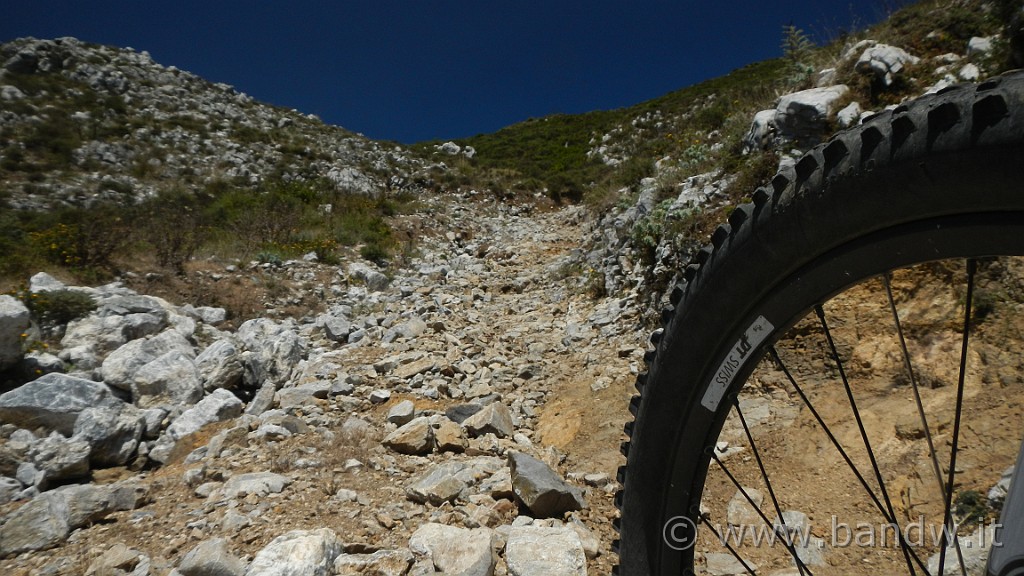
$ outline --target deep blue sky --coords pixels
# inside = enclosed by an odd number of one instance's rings
[[[43,38],[73,36],[85,41],[148,50],[157,62],[190,71],[212,81],[228,83],[260,100],[319,115],[323,120],[377,138],[407,143],[429,139],[448,139],[489,132],[532,117],[630,106],[753,62],[780,55],[781,27],[789,22],[824,40],[841,30],[879,21],[894,0],[493,0],[293,0],[286,2],[223,0],[130,1],[32,0],[7,3],[0,19],[0,42],[28,35]]]

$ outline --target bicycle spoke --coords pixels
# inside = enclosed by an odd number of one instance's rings
[[[824,311],[820,304],[815,309],[832,355],[838,369],[857,425],[869,459],[884,500],[885,506],[892,523],[896,528],[897,536],[909,570],[911,574],[915,574],[909,548],[902,534],[902,529],[899,524],[882,474],[868,436],[842,361],[828,325]]]
[[[775,363],[779,366],[787,380],[797,393],[820,427],[849,468],[872,501],[884,519],[891,524],[895,525],[895,517],[890,514],[857,466],[838,440],[804,391],[799,385],[789,369],[782,360],[776,348],[772,346],[767,350]],[[927,574],[927,568],[925,564],[918,556],[913,549],[908,549],[909,555],[918,566]],[[906,550],[905,542],[901,542],[901,547]],[[917,573],[911,568],[911,574]]]
[[[944,529],[940,539],[939,574],[943,574],[948,535],[952,533],[954,541],[957,539],[952,522],[952,495],[955,477],[964,392],[966,376],[966,366],[970,335],[970,330],[974,285],[977,262],[973,260],[967,260],[967,288],[960,359],[954,422],[948,477],[945,496]]]
[[[713,459],[751,506],[768,527],[775,531],[774,525],[760,509],[756,502],[751,497],[728,468],[725,465],[712,448],[711,453]],[[810,571],[799,557],[793,544],[792,539],[787,529],[783,540],[783,544],[789,552],[802,574]],[[780,511],[779,517],[783,522],[783,527],[786,528]]]
[[[756,576],[756,572],[754,570],[738,553],[735,549],[728,541],[728,539],[724,539],[721,534],[712,523],[708,522],[705,516],[701,515],[700,518],[700,522],[705,525],[716,538],[725,545],[726,549],[731,553],[736,560],[742,564],[747,573]]]
[[[907,345],[901,321],[896,307],[891,284],[891,273],[887,273],[882,276],[887,296],[889,306],[897,333],[903,358],[903,362],[911,385],[916,406],[926,441],[930,458],[941,498],[945,501],[946,497],[946,491],[931,431],[924,408],[917,379]],[[967,571],[959,541],[955,540],[955,547],[962,575],[967,576]]]
[[[750,445],[764,482],[767,489],[777,516],[784,530],[788,530],[782,510],[758,449],[746,420],[744,416],[737,397],[734,397],[734,408],[738,416],[749,444]],[[800,574],[804,576],[806,567],[802,561],[795,555],[794,556]],[[809,568],[805,573],[810,574]]]

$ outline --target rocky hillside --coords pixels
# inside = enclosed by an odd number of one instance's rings
[[[3,75],[0,114],[0,170],[3,176],[1,194],[14,209],[47,207],[62,203],[81,205],[100,200],[137,201],[179,185],[199,191],[218,181],[252,185],[273,178],[291,181],[325,178],[346,191],[370,195],[413,186],[412,179],[425,165],[397,146],[375,142],[342,129],[325,125],[316,117],[263,104],[225,84],[214,84],[187,72],[155,63],[148,53],[83,43],[73,38],[42,40],[23,38],[0,45]]]
[[[324,314],[283,320],[253,319],[234,330],[225,326],[223,309],[175,304],[112,284],[93,288],[66,286],[43,273],[33,277],[29,291],[39,300],[77,293],[92,301],[96,308],[59,329],[60,341],[44,347],[15,298],[2,298],[5,335],[24,329],[37,344],[19,363],[33,381],[0,396],[3,522],[0,526],[0,563],[5,573],[276,574],[277,565],[301,566],[309,574],[492,573],[500,557],[500,571],[515,574],[607,573],[614,558],[609,552],[617,449],[631,377],[639,368],[643,350],[637,309],[631,299],[595,301],[580,290],[570,260],[586,216],[580,208],[542,214],[453,196],[443,206],[461,232],[424,243],[420,257],[390,278],[358,262],[343,270],[300,261],[283,266],[289,276],[330,273]]]
[[[25,274],[22,288],[0,298],[0,574],[274,575],[287,566],[301,574],[607,574],[611,569],[618,446],[635,375],[642,370],[646,336],[665,289],[685,275],[684,263],[706,239],[709,227],[801,148],[900,99],[1001,71],[1010,42],[987,3],[957,2],[940,14],[928,1],[884,25],[819,52],[795,50],[790,61],[759,64],[624,112],[535,121],[486,138],[418,146],[415,153],[360,137],[301,114],[260,104],[237,91],[152,62],[145,53],[62,40],[21,39],[0,46],[0,177],[7,219],[26,233],[7,241],[53,242],[88,230],[81,221],[38,222],[39,208],[128,206],[168,197],[192,211],[233,218],[263,210],[323,235],[292,237],[289,228],[257,236],[265,222],[236,222],[226,235],[253,235],[248,252],[211,234],[184,257],[161,268],[133,251],[111,256],[100,274],[76,261],[46,261],[48,273]],[[552,167],[524,159],[517,169],[495,153],[569,133],[584,139],[560,146],[585,180],[548,180]],[[363,247],[405,231],[402,253],[324,252],[317,242],[355,235]],[[579,192],[584,204],[559,207],[546,198],[558,186]],[[752,400],[773,427],[783,399],[766,395]],[[214,226],[207,220],[174,220],[185,230]],[[735,109],[727,94],[753,93]],[[273,203],[246,204],[248,195]]]

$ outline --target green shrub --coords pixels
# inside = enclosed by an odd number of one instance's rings
[[[796,89],[800,89],[810,87],[816,68],[812,63],[814,48],[814,44],[804,31],[791,24],[783,27],[783,38],[781,46],[786,64],[786,83]]]
[[[279,254],[269,251],[264,251],[256,254],[256,260],[261,264],[268,264],[275,267],[279,267],[283,264],[283,260]]]
[[[96,303],[88,294],[80,291],[66,290],[39,292],[30,292],[26,289],[19,294],[21,300],[29,310],[32,318],[37,324],[45,328],[66,324],[71,321],[88,315],[96,309]]]
[[[158,196],[148,200],[138,207],[140,236],[147,242],[155,254],[158,265],[172,269],[179,274],[184,274],[184,264],[189,261],[208,237],[210,228],[201,205],[195,196],[183,190],[178,189],[164,192]]]
[[[111,257],[131,240],[133,228],[131,219],[124,209],[114,205],[105,205],[87,209],[69,209],[57,214],[53,225],[28,234],[30,247],[44,254],[50,262],[69,268],[99,272],[112,266]]]
[[[365,259],[380,265],[384,265],[391,255],[390,250],[383,245],[377,242],[371,242],[360,247],[360,255]]]

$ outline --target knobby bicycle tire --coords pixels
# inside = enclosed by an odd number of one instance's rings
[[[729,407],[727,399],[737,392],[774,339],[825,298],[857,282],[892,268],[938,259],[1024,254],[1024,73],[1012,72],[977,85],[956,85],[876,115],[816,147],[753,194],[753,202],[736,208],[684,272],[687,280],[670,295],[672,304],[663,315],[663,328],[652,335],[653,350],[647,354],[648,371],[637,378],[638,395],[629,404],[635,420],[626,426],[626,465],[619,470],[618,575],[683,574],[694,568],[694,551],[666,545],[665,526],[681,516],[696,523],[711,453]]]

